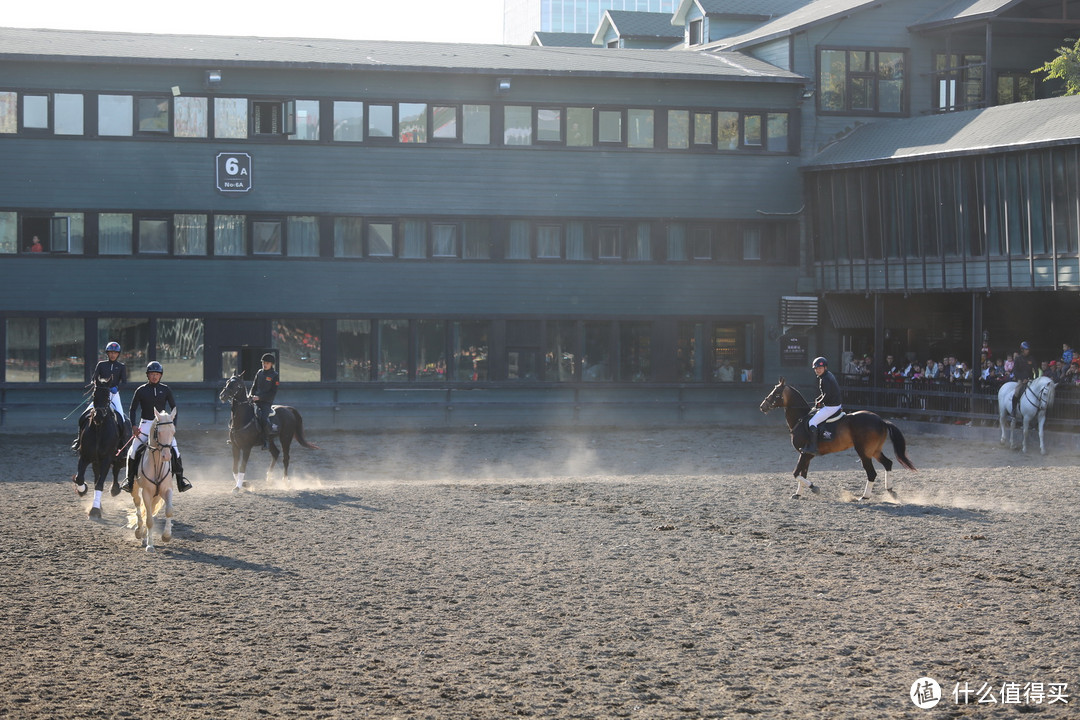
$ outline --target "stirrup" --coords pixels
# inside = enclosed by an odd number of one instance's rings
[[[178,492],[184,492],[192,488],[191,484],[185,477],[181,476],[175,478],[177,486]]]
[[[125,478],[120,484],[120,490],[123,492],[131,492],[133,485],[133,479],[129,477],[125,477]]]

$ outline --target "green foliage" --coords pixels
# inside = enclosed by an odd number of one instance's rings
[[[1080,95],[1080,39],[1075,40],[1066,38],[1067,43],[1072,42],[1071,46],[1067,45],[1057,48],[1057,56],[1031,72],[1033,73],[1045,73],[1045,80],[1054,79],[1061,79],[1064,83],[1064,95]]]

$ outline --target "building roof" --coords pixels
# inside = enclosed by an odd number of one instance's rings
[[[682,0],[677,6],[671,21],[674,25],[684,25],[686,16],[692,5],[697,4],[707,16],[722,16],[730,18],[749,19],[759,19],[763,22],[775,17],[789,13],[809,2],[809,0]]]
[[[593,47],[593,35],[588,33],[558,32],[549,32],[535,31],[533,35],[532,45],[536,46],[551,47]]]
[[[1023,0],[956,0],[915,23],[910,28],[914,30],[924,30],[939,26],[954,24],[958,22],[969,22],[993,17],[1003,10],[1017,4]]]
[[[1054,32],[1056,28],[1076,28],[1080,23],[1076,16],[1075,2],[1056,0],[956,0],[913,24],[910,29],[917,32],[947,28],[958,25],[978,23],[997,18],[1020,17],[1039,20],[1044,29]]]
[[[848,135],[825,149],[803,165],[807,170],[827,170],[849,167],[911,161],[921,159],[1066,144],[1080,144],[1080,96],[1070,96],[915,118],[879,121],[858,127]]]
[[[671,24],[672,17],[670,13],[641,12],[635,11],[607,10],[602,17],[598,28],[592,39],[594,44],[602,43],[607,27],[612,27],[618,36],[624,38],[644,38],[669,39],[673,41],[682,40],[683,33],[681,28],[677,28]]]
[[[801,76],[739,53],[670,52],[666,50],[521,46],[503,45],[195,35],[161,35],[41,29],[0,28],[0,60],[73,63],[104,62],[123,64],[162,65],[272,67],[296,69],[372,69],[415,72],[476,73],[515,73],[523,75],[684,79],[725,81],[804,82]]]
[[[728,50],[737,50],[793,34],[808,27],[829,21],[868,6],[883,4],[891,0],[812,0],[784,15],[764,23],[751,31],[714,42],[704,47]]]

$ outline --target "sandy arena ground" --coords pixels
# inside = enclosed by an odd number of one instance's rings
[[[865,478],[853,452],[819,458],[810,467],[822,494],[800,501],[790,499],[795,456],[779,414],[774,427],[432,434],[307,432],[322,451],[294,447],[292,487],[263,481],[269,455],[257,451],[249,470],[250,492],[234,496],[223,431],[180,427],[179,438],[195,489],[177,497],[174,539],[147,554],[128,527],[130,496],[105,497],[103,520],[87,519],[90,496],[78,499],[68,478],[76,467],[67,436],[0,435],[0,622],[0,718],[191,718],[949,718],[1080,717],[1079,454],[1059,449],[1045,457],[907,431],[909,456],[921,472],[893,471],[899,497],[854,501]],[[925,675],[940,683],[942,700],[933,710],[918,709],[909,695],[913,684]]]

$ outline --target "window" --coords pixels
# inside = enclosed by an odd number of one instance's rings
[[[14,92],[0,92],[0,133],[7,134],[14,134],[18,132],[18,94]]]
[[[678,380],[685,382],[701,382],[705,378],[702,370],[704,363],[701,356],[702,348],[706,346],[704,322],[680,322],[677,327],[676,356]]]
[[[181,96],[174,99],[173,110],[173,133],[176,138],[206,138],[208,134],[208,99],[204,97]]]
[[[362,142],[364,138],[364,103],[357,101],[334,101],[333,106],[333,120],[334,124],[333,137],[334,141],[353,142]]]
[[[546,325],[546,333],[547,345],[545,352],[544,379],[549,382],[571,382],[575,380],[578,351],[577,323],[572,321],[548,321]]]
[[[459,133],[460,124],[459,117],[459,110],[458,106],[434,105],[431,111],[432,122],[431,133],[433,141],[460,141],[461,137]]]
[[[359,217],[336,217],[334,221],[334,257],[363,257],[363,219]]]
[[[168,246],[169,224],[168,220],[162,219],[139,219],[138,224],[138,248],[140,253],[149,254],[167,254],[169,250]]]
[[[46,369],[45,378],[46,382],[84,382],[85,355],[84,357],[85,331],[84,321],[80,318],[47,318],[46,323]]]
[[[997,82],[996,104],[1001,105],[1035,100],[1035,79],[1028,73],[1004,73],[998,73]]]
[[[592,260],[594,256],[591,239],[586,230],[585,223],[578,221],[567,222],[566,231],[566,259],[571,260]]]
[[[667,228],[667,259],[670,261],[684,261],[688,260],[687,244],[687,233],[686,226],[681,223],[670,223]]]
[[[54,134],[59,135],[84,135],[84,97],[80,94],[71,94],[57,93],[54,97]]]
[[[485,220],[473,220],[464,222],[464,259],[487,259],[491,258],[492,226],[491,221]]]
[[[252,250],[254,255],[282,255],[282,223],[278,220],[252,220]]]
[[[214,102],[214,138],[229,139],[242,139],[248,137],[248,111],[247,100],[243,98],[227,98],[215,97]]]
[[[642,222],[635,225],[635,233],[628,248],[627,259],[634,261],[648,261],[652,260],[651,240],[651,234],[652,228],[650,223],[646,222]]]
[[[206,214],[174,214],[173,227],[176,255],[190,255],[205,256],[207,252],[207,235],[208,229],[207,218]]]
[[[713,143],[713,114],[710,112],[693,112],[693,145],[697,147],[711,147]]]
[[[122,351],[119,360],[128,366],[128,381],[138,384],[139,380],[138,368],[144,368],[149,360],[150,334],[150,319],[133,317],[112,318],[104,317],[97,320],[96,347],[103,348],[109,341],[116,341],[121,345]]]
[[[22,98],[23,104],[23,130],[49,130],[49,104],[50,97],[46,95],[24,94]]]
[[[651,360],[651,340],[652,330],[651,323],[645,322],[619,322],[619,358],[620,380],[624,382],[645,382],[652,379]]]
[[[431,227],[432,249],[432,257],[455,258],[460,256],[460,226],[456,223],[434,222]]]
[[[602,225],[597,230],[599,259],[622,259],[622,227],[609,225],[606,226]]]
[[[623,144],[625,141],[623,132],[624,127],[622,110],[601,110],[597,112],[598,124],[598,139],[601,144]]]
[[[297,117],[298,105],[296,101],[284,101],[277,100],[273,101],[251,101],[252,127],[254,136],[278,136],[295,135],[297,131]],[[316,126],[317,124],[317,109],[316,111]]]
[[[394,257],[394,224],[390,222],[373,222],[368,224],[367,229],[368,256],[375,257]]]
[[[545,259],[558,258],[562,258],[562,229],[561,225],[553,224],[541,224],[536,227],[537,241],[537,258]]]
[[[767,118],[767,149],[771,152],[785,153],[789,151],[788,128],[788,113],[768,113]]]
[[[159,318],[157,322],[157,359],[166,366],[170,382],[202,382],[204,378],[204,321],[200,318]]]
[[[700,45],[704,43],[703,29],[704,23],[702,17],[689,22],[689,29],[688,44],[691,46]]]
[[[627,146],[633,148],[654,148],[654,111],[646,109],[628,109],[627,114]]]
[[[6,338],[5,357],[5,381],[10,382],[40,382],[40,367],[39,352],[40,324],[38,318],[10,318],[5,321]]]
[[[563,110],[559,108],[542,108],[536,108],[536,138],[538,143],[561,143],[563,139]]]
[[[396,106],[388,104],[368,104],[367,135],[369,139],[390,139],[394,137],[394,130],[396,123]]]
[[[594,109],[587,107],[571,107],[566,109],[567,117],[566,144],[570,147],[591,147],[594,143]]]
[[[762,240],[760,228],[755,227],[743,229],[743,248],[742,259],[756,261],[762,259]]]
[[[123,95],[98,95],[98,135],[103,136],[131,136],[133,132],[133,123],[134,101],[133,96]]]
[[[318,257],[320,253],[320,242],[319,219],[314,216],[289,216],[286,221],[286,227],[287,255],[291,257]]]
[[[668,121],[667,134],[667,147],[670,149],[685,149],[689,148],[690,140],[690,134],[689,130],[690,120],[690,112],[687,110],[669,110],[667,114]]]
[[[609,381],[613,379],[612,347],[613,343],[612,332],[612,326],[611,322],[588,321],[584,322],[584,350],[582,360],[582,380],[588,382]]]
[[[739,113],[731,111],[721,111],[717,113],[717,147],[722,150],[735,150],[739,148]]]
[[[937,53],[934,57],[935,71],[933,75],[935,88],[934,107],[939,111],[964,110],[983,106],[984,98],[984,81],[985,63],[982,55],[973,55]]]
[[[401,224],[402,228],[402,239],[399,257],[404,258],[413,258],[418,259],[427,257],[427,223],[421,220],[413,219],[404,219]]]
[[[759,147],[763,145],[762,130],[762,120],[760,115],[756,114],[748,114],[743,116],[743,145],[750,147]]]
[[[416,376],[416,382],[442,382],[447,380],[446,341],[446,322],[442,320],[417,320]]]
[[[320,319],[301,319],[271,320],[272,347],[278,350],[280,364],[278,370],[288,382],[317,382],[321,380],[321,343],[322,323]]]
[[[486,145],[491,144],[491,123],[490,119],[491,109],[489,105],[464,105],[462,114],[463,126],[462,140],[465,144]]]
[[[145,97],[138,97],[137,103],[138,121],[138,132],[143,133],[168,134],[170,130],[170,102],[168,97],[162,96]]]
[[[377,377],[380,382],[403,382],[408,380],[409,321],[402,319],[384,319],[377,322],[377,340],[378,348]]]
[[[713,259],[713,229],[709,226],[691,226],[690,231],[690,250],[692,259],[700,261]]]
[[[287,125],[286,133],[291,141],[318,141],[320,137],[320,102],[315,100],[297,100],[293,102],[284,104],[286,108],[293,108],[294,118],[291,128]]]
[[[509,242],[506,257],[509,259],[531,259],[530,244],[530,225],[528,221],[518,220],[511,220],[509,228]]]
[[[100,213],[99,218],[99,230],[98,234],[99,254],[106,255],[130,255],[132,251],[133,219],[131,214],[109,213]]]
[[[451,347],[454,355],[453,380],[467,382],[481,382],[489,379],[488,362],[490,323],[483,321],[463,321],[451,323]]]
[[[532,108],[528,106],[522,106],[506,105],[504,109],[504,145],[513,146],[531,145],[533,140],[532,115]]]
[[[214,256],[240,256],[245,255],[245,241],[246,219],[244,215],[219,214],[214,216]]]
[[[819,49],[818,95],[819,111],[827,113],[902,115],[906,108],[905,70],[906,62],[904,52],[897,51],[842,49]]]
[[[372,336],[371,320],[349,320],[336,320],[337,344],[336,381],[370,381],[371,375]]]
[[[426,143],[428,139],[427,112],[427,105],[422,103],[400,103],[398,111],[399,116],[398,135],[400,143]]]
[[[15,254],[18,250],[18,213],[6,211],[0,213],[0,253],[5,254]]]

